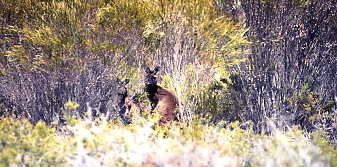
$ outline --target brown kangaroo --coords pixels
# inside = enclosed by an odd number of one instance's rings
[[[151,109],[153,110],[157,110],[161,116],[159,123],[161,125],[167,126],[171,124],[173,121],[177,120],[177,115],[176,117],[175,109],[178,108],[179,104],[178,99],[175,95],[166,89],[163,88],[157,85],[157,80],[156,75],[159,70],[159,67],[155,67],[155,69],[151,70],[147,67],[145,71],[146,73],[145,82],[145,86],[144,91],[148,93],[148,97],[151,103]]]

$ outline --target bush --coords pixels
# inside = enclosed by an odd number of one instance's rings
[[[35,125],[33,125],[26,120],[22,120],[18,121],[11,118],[0,118],[0,126],[1,130],[0,137],[0,166],[61,166],[65,164],[66,160],[65,158],[67,153],[66,149],[62,145],[62,141],[60,136],[57,136],[54,129],[48,126],[44,122],[39,122]]]
[[[124,126],[119,123],[109,122],[105,120],[93,122],[86,120],[78,120],[76,124],[68,125],[63,128],[69,133],[56,135],[53,129],[40,122],[35,125],[30,124],[27,120],[16,120],[9,118],[1,118],[0,126],[3,130],[0,136],[0,158],[1,166],[18,166],[22,165],[37,166],[160,166],[270,166],[332,166],[335,162],[335,155],[336,149],[327,144],[325,139],[319,137],[312,140],[300,130],[292,129],[287,132],[276,131],[270,136],[253,134],[252,129],[243,130],[239,128],[239,122],[229,124],[225,129],[221,123],[216,126],[205,124],[203,119],[195,117],[190,126],[184,124],[176,123],[169,128],[158,126],[159,115],[154,116],[141,116],[136,123],[129,126]]]

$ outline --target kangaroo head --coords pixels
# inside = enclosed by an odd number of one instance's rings
[[[156,85],[157,85],[157,76],[156,76],[159,70],[159,69],[158,65],[157,67],[155,67],[152,71],[148,66],[145,71],[146,72],[145,81],[145,86],[148,87],[152,87]]]
[[[116,88],[118,96],[125,97],[126,97],[128,93],[127,90],[126,86],[129,82],[129,79],[127,79],[123,81],[122,81],[118,78],[117,77],[116,83],[117,87]]]

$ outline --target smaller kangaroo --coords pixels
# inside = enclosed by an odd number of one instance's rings
[[[132,97],[128,95],[128,91],[126,87],[126,86],[129,82],[129,79],[123,80],[125,81],[120,81],[118,78],[116,82],[118,86],[117,90],[118,98],[118,105],[120,109],[120,118],[121,118],[123,122],[127,122],[127,124],[131,123],[131,122],[126,120],[125,116],[132,119],[134,117],[140,113],[143,109],[147,109],[147,107],[146,107],[140,103],[132,99]]]
[[[172,122],[177,120],[177,115],[176,117],[175,109],[178,108],[179,104],[178,99],[175,95],[166,89],[163,88],[157,85],[157,80],[156,75],[159,70],[158,66],[153,69],[155,70],[149,70],[151,69],[147,67],[145,71],[146,73],[145,82],[145,86],[144,91],[148,93],[148,97],[151,103],[151,109],[153,110],[157,110],[162,117],[160,119],[159,124],[162,125],[167,126],[171,124]]]
[[[130,122],[125,118],[125,114],[126,110],[125,100],[127,97],[128,92],[126,86],[126,84],[130,81],[127,79],[123,81],[120,81],[119,78],[117,78],[116,83],[117,101],[119,109],[119,117],[124,125],[130,124]]]

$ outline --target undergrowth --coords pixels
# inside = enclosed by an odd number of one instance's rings
[[[61,131],[57,131],[41,122],[33,125],[26,120],[15,120],[11,118],[0,118],[0,166],[191,166],[195,167],[200,166],[279,166],[335,166],[337,162],[336,156],[337,150],[330,145],[319,133],[311,134],[306,134],[300,130],[293,128],[287,132],[275,130],[271,136],[254,134],[252,130],[241,130],[238,122],[232,123],[223,128],[223,124],[211,125],[206,124],[204,120],[195,117],[190,126],[180,123],[176,123],[169,128],[157,126],[159,116],[147,116],[141,115],[135,123],[125,127],[118,122],[111,122],[99,118],[95,121],[83,120],[77,120],[75,124],[69,124],[64,126]]]

